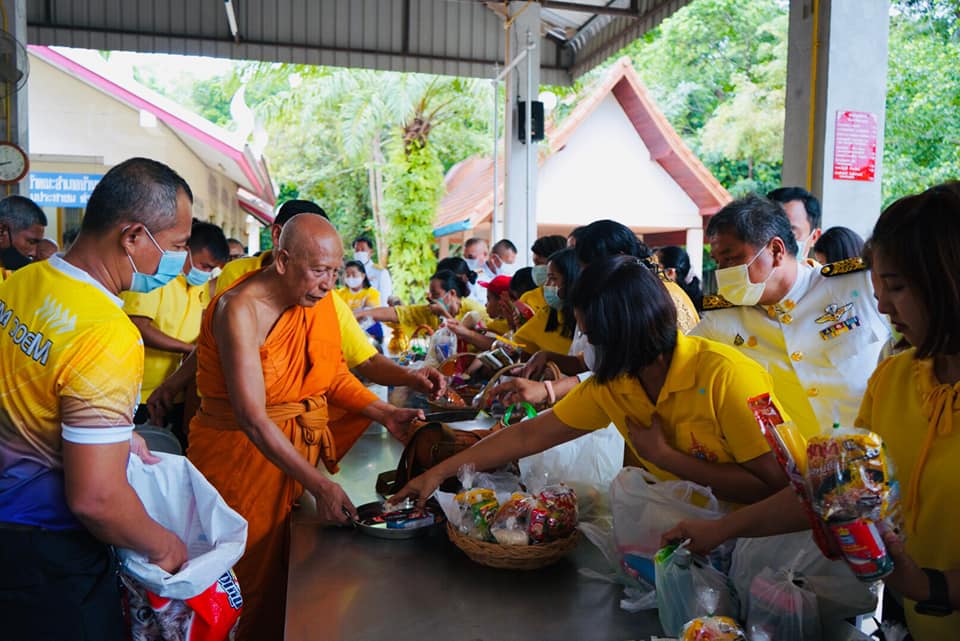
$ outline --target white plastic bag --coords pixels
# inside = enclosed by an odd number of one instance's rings
[[[215,584],[243,556],[247,535],[247,522],[224,501],[217,491],[184,456],[158,453],[161,462],[151,465],[143,463],[137,455],[131,455],[127,467],[127,479],[137,494],[151,518],[180,537],[187,547],[188,560],[174,576],[151,563],[143,555],[128,549],[117,549],[124,569],[148,590],[161,597],[184,600],[197,596]]]
[[[821,619],[824,623],[846,619],[875,610],[877,599],[870,587],[857,579],[843,560],[832,561],[824,557],[817,546],[810,530],[788,534],[758,538],[743,538],[738,540],[732,556],[730,576],[741,600],[741,607],[746,611],[749,605],[750,588],[755,578],[766,568],[774,570],[790,570],[803,575],[806,581],[806,588],[816,595]]]
[[[443,325],[432,334],[424,362],[428,366],[436,367],[448,358],[458,352],[458,337],[452,330]]]
[[[689,481],[658,481],[655,476],[640,468],[627,467],[620,471],[611,484],[611,505],[613,516],[613,536],[625,571],[632,576],[640,576],[650,582],[654,582],[653,559],[660,548],[661,535],[681,521],[688,519],[719,519],[722,515],[718,501],[710,489]],[[694,497],[701,497],[703,507],[693,503]]]
[[[535,493],[542,487],[563,483],[574,489],[578,497],[580,520],[592,520],[609,514],[609,506],[606,500],[611,482],[623,467],[624,439],[613,425],[594,431],[536,454],[520,459],[518,463],[523,481],[529,490]]]
[[[773,570],[765,567],[754,579],[750,587],[749,607],[746,619],[747,629],[754,641],[818,641],[822,638],[818,608],[815,595],[806,588],[806,581],[802,576],[789,569]]]

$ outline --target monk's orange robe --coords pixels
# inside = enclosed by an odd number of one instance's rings
[[[201,398],[201,407],[191,422],[188,457],[224,497],[227,503],[249,521],[246,552],[235,568],[245,602],[237,640],[254,641],[282,638],[287,574],[287,546],[290,508],[304,488],[268,460],[238,426],[230,405],[211,320],[218,301],[214,299],[205,313],[198,342],[198,386]],[[377,399],[347,369],[340,346],[340,335],[331,293],[312,308],[296,306],[284,312],[270,332],[260,350],[268,414],[283,433],[313,466],[321,459],[329,471],[337,471],[337,464],[359,435],[332,433],[328,423],[327,400],[356,413]]]

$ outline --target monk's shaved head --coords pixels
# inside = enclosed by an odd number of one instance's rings
[[[276,270],[280,275],[285,288],[300,305],[311,306],[326,296],[336,285],[343,260],[343,250],[342,241],[334,226],[323,217],[310,213],[294,215],[283,227],[279,237],[276,261]]]
[[[329,221],[322,217],[311,213],[302,213],[294,216],[284,225],[280,234],[278,245],[278,249],[285,250],[293,256],[300,256],[314,248],[319,243],[325,244],[332,239],[342,246],[342,242],[336,229]]]

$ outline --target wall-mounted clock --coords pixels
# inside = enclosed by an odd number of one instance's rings
[[[0,184],[8,184],[17,183],[25,177],[29,169],[29,159],[27,153],[15,143],[7,141],[0,141]]]

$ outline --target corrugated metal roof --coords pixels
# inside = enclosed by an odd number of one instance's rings
[[[28,40],[33,44],[193,55],[481,77],[491,77],[495,63],[502,65],[504,53],[503,3],[466,0],[233,0],[238,26],[239,41],[233,40],[222,0],[49,0],[27,3]],[[584,0],[542,2],[540,51],[543,84],[567,84],[658,23],[691,0]]]

